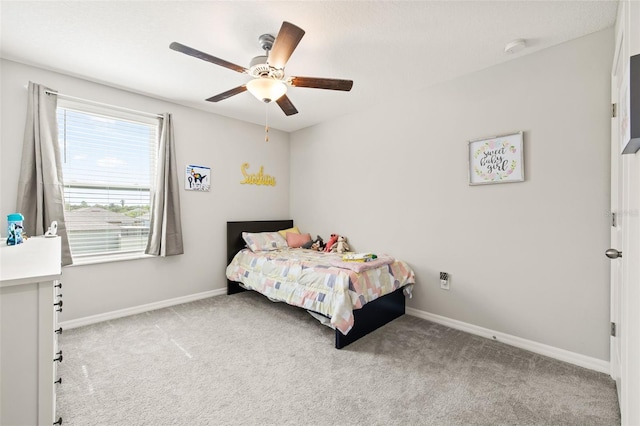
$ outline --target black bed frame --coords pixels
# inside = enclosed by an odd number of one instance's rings
[[[354,325],[347,335],[343,335],[339,330],[335,329],[335,348],[340,349],[395,319],[405,314],[405,298],[402,287],[391,293],[365,304],[361,309],[354,310]],[[227,222],[227,265],[231,262],[236,253],[245,248],[245,243],[242,237],[242,232],[272,232],[293,227],[293,220],[272,220],[270,221],[241,221]],[[246,290],[237,282],[227,280],[227,294],[232,295]]]

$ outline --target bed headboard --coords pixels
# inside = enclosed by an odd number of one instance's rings
[[[242,232],[273,232],[293,227],[293,220],[287,220],[246,221],[235,221],[227,222],[227,265],[231,262],[236,253],[245,248],[246,244],[242,237]],[[242,290],[238,283],[232,282],[228,280],[228,287],[227,294],[232,294]]]

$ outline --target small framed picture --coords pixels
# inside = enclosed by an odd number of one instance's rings
[[[473,185],[518,182],[524,181],[523,131],[515,133],[473,140],[468,143],[469,167],[469,185]]]
[[[189,165],[186,166],[185,183],[185,190],[198,191],[209,191],[210,187],[210,168],[205,166]]]

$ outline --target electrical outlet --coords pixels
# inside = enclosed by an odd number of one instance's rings
[[[448,290],[450,289],[449,276],[449,274],[445,272],[440,272],[440,285],[441,289]]]

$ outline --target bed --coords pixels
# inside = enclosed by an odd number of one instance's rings
[[[395,319],[405,313],[405,295],[409,294],[415,282],[414,274],[407,264],[397,260],[379,267],[356,272],[347,265],[340,265],[340,255],[330,255],[302,249],[285,249],[266,252],[254,252],[246,247],[243,232],[254,233],[275,232],[293,227],[293,220],[273,220],[269,221],[241,221],[227,222],[227,294],[231,295],[248,290],[258,291],[274,301],[281,301],[306,309],[317,318],[322,318],[335,329],[335,348],[340,349]],[[292,272],[285,262],[292,262],[305,273],[298,279],[291,280]],[[288,278],[282,287],[268,276],[275,274],[286,274]],[[331,291],[319,294],[318,289],[320,281],[331,284]],[[314,283],[308,284],[312,275]],[[273,268],[285,268],[283,272]],[[334,284],[337,294],[333,294]]]

